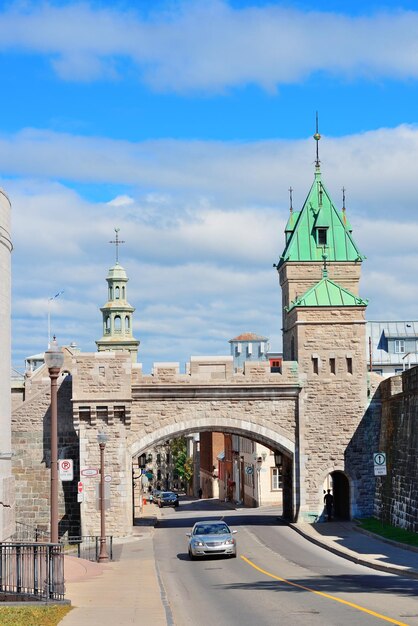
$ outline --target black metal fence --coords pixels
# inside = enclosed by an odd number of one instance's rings
[[[61,540],[65,546],[66,552],[68,554],[72,548],[77,553],[78,558],[94,561],[98,561],[100,549],[100,536],[72,536]],[[110,560],[113,560],[113,536],[106,536],[106,543],[107,553]]]
[[[64,569],[63,548],[62,544],[38,543],[10,543],[0,542],[0,591],[14,596],[30,596],[42,600],[63,600],[65,591],[64,578]]]

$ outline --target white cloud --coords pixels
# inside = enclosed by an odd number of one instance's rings
[[[299,82],[316,72],[325,72],[338,78],[360,77],[375,81],[382,77],[405,79],[418,77],[418,56],[417,51],[418,11],[385,10],[369,15],[352,16],[322,11],[302,11],[275,4],[260,7],[234,8],[219,0],[179,2],[164,11],[153,11],[144,18],[139,10],[119,11],[115,8],[97,8],[85,3],[72,3],[62,6],[33,3],[16,4],[0,13],[0,49],[45,55],[50,58],[53,68],[63,80],[91,81],[100,78],[114,79],[123,74],[125,61],[137,66],[139,76],[155,89],[173,91],[219,91],[232,86],[256,84],[267,90],[275,89],[277,85]]]
[[[62,289],[66,291],[51,309],[53,329],[63,343],[77,342],[82,349],[94,350],[102,329],[100,308],[107,298],[106,274],[115,257],[111,244],[116,224],[124,242],[119,256],[129,275],[128,292],[130,302],[135,306],[135,334],[141,341],[140,359],[148,370],[153,360],[178,360],[184,363],[191,354],[228,353],[228,339],[249,330],[270,336],[272,349],[278,349],[281,322],[279,281],[272,264],[279,258],[284,246],[283,230],[288,211],[288,185],[294,186],[294,208],[301,207],[313,178],[313,141],[237,143],[148,142],[144,144],[80,138],[41,132],[2,138],[7,160],[0,149],[0,168],[15,177],[0,182],[12,200],[14,365],[22,365],[25,355],[45,349],[47,299]],[[413,127],[398,127],[335,140],[324,138],[321,148],[325,184],[339,207],[338,193],[343,183],[348,187],[347,206],[355,240],[368,259],[364,262],[361,295],[370,299],[368,319],[416,319],[418,307],[416,199],[418,195],[418,182],[414,168],[418,155],[418,130]],[[50,166],[58,179],[81,177],[92,182],[102,181],[101,158],[110,180],[128,189],[105,202],[88,201],[64,184],[47,179]],[[103,145],[112,156],[117,152],[118,159],[109,161]],[[126,170],[119,165],[120,159],[130,173],[126,184]],[[26,172],[43,178],[23,178]],[[60,160],[59,151],[64,150],[68,158]],[[148,150],[152,153],[147,165],[145,157]]]

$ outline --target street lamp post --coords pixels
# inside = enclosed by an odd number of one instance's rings
[[[104,462],[104,455],[107,439],[107,435],[103,432],[98,432],[97,438],[100,450],[100,493],[99,497],[100,503],[100,517],[101,521],[100,536],[100,548],[98,560],[100,562],[108,561],[109,557],[108,556],[106,544],[105,517],[105,485]]]
[[[58,347],[55,336],[54,337],[51,347],[46,351],[44,357],[48,370],[51,383],[51,394],[50,411],[51,415],[50,432],[50,448],[51,452],[50,471],[50,539],[51,543],[58,543],[59,539],[58,524],[58,428],[57,405],[57,380],[64,361],[64,355],[61,348]]]

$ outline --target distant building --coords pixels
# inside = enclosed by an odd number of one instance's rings
[[[368,321],[366,328],[366,338],[368,343],[367,350],[373,371],[386,377],[398,374],[407,369],[418,364],[418,321]]]
[[[244,367],[244,361],[262,361],[267,360],[267,354],[269,349],[268,338],[248,332],[249,333],[244,333],[230,340],[229,340],[231,352],[233,359],[235,371]]]

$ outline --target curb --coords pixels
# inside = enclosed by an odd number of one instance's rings
[[[289,523],[289,526],[299,534],[312,543],[354,563],[380,571],[410,578],[418,579],[418,570],[406,570],[399,566],[392,565],[388,565],[365,559],[361,557],[356,553],[341,550],[328,543],[315,538],[311,534],[307,533],[299,526],[293,523]]]

